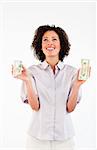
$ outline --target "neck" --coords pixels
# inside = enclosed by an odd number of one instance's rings
[[[53,58],[50,57],[46,58],[47,63],[50,65],[54,72],[55,68],[55,65],[59,62],[59,58],[57,58],[51,57]]]

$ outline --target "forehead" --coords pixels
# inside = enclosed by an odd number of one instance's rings
[[[52,31],[46,31],[43,36],[44,37],[50,37],[48,36],[53,37],[58,37],[58,35],[55,31],[51,30]]]

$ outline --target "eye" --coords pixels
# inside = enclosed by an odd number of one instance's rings
[[[53,41],[56,41],[58,39],[54,38]]]
[[[44,38],[46,39],[43,39],[43,41],[47,41],[49,39]]]

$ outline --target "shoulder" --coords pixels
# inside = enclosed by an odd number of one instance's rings
[[[36,63],[38,64],[34,64],[28,67],[29,70],[31,70],[35,69],[40,68],[41,63]]]
[[[67,74],[71,76],[76,76],[78,71],[79,70],[75,67],[67,64],[65,64],[65,68],[64,68]]]
[[[27,68],[29,73],[31,74],[35,74],[39,72],[40,69],[41,71],[41,63],[37,63],[39,64],[34,64],[30,66]]]
[[[65,63],[65,67],[66,71],[72,74],[76,74],[78,70],[76,67],[66,64]]]
[[[72,81],[76,78],[78,73],[78,69],[77,68],[70,65],[65,65],[66,70],[65,70],[67,75],[68,76],[66,77],[70,79],[70,77]]]

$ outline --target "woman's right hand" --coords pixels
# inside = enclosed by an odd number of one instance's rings
[[[20,79],[24,81],[26,81],[30,79],[29,72],[28,71],[24,66],[22,67],[23,69],[21,73],[22,74],[20,74],[16,76],[14,76],[14,70],[15,72],[14,68],[15,69],[13,65],[12,66],[12,74],[14,78]]]

